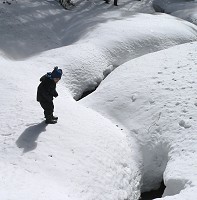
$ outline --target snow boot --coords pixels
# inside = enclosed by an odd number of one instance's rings
[[[58,118],[57,116],[56,116],[52,116],[52,120],[56,120],[57,122]]]
[[[53,124],[57,123],[57,121],[52,119],[46,119],[45,122],[47,124]]]

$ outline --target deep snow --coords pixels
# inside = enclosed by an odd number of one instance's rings
[[[48,57],[52,57],[47,61],[49,64],[53,63],[64,67],[65,81],[67,87],[71,91],[72,95],[75,99],[79,99],[84,91],[94,89],[105,77],[105,73],[108,73],[121,64],[133,58],[149,53],[170,47],[174,45],[193,41],[197,39],[197,28],[192,24],[185,21],[181,21],[165,14],[159,15],[139,14],[125,17],[119,16],[119,18],[100,25],[89,33],[85,34],[78,42],[72,45],[48,51],[36,56],[37,62],[43,62],[43,58]],[[110,36],[109,32],[116,33],[111,35]]]
[[[125,199],[136,200],[140,198],[140,192],[156,188],[163,176],[166,186],[163,199],[194,199],[197,191],[196,157],[197,151],[195,132],[196,128],[195,110],[197,105],[196,98],[196,51],[197,27],[193,24],[165,14],[155,14],[151,6],[151,1],[122,1],[117,10],[112,4],[107,5],[102,1],[76,1],[76,8],[68,12],[60,7],[57,1],[18,0],[12,1],[10,5],[1,3],[0,8],[0,50],[1,54],[0,101],[1,108],[0,118],[1,122],[0,139],[0,200],[52,200],[75,199],[94,200],[121,200]],[[60,117],[56,125],[44,125],[43,112],[36,100],[36,91],[40,76],[49,71],[56,65],[60,66],[64,72],[61,82],[56,86],[60,96],[54,100],[55,106],[55,113]],[[77,103],[74,99],[79,99],[84,91],[93,89],[99,85],[98,90]]]
[[[120,66],[104,80],[94,93],[83,99],[81,102],[99,112],[121,126],[127,133],[128,137],[136,138],[143,154],[143,161],[142,165],[143,171],[143,189],[148,190],[155,187],[155,184],[159,184],[162,178],[164,171],[164,180],[166,187],[164,194],[165,196],[178,194],[183,189],[188,190],[196,185],[196,153],[197,149],[196,142],[196,107],[197,95],[195,76],[196,78],[196,68],[197,60],[195,56],[197,49],[197,42],[189,44],[178,46],[166,50],[151,54],[146,55],[130,61]],[[184,191],[173,199],[187,199],[181,195]]]

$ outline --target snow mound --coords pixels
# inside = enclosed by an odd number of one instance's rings
[[[118,10],[115,6],[106,4],[104,1],[98,0],[85,1],[77,0],[73,0],[76,6],[70,11],[63,9],[58,0],[46,0],[42,1],[34,0],[7,0],[10,4],[1,2],[0,7],[0,46],[2,51],[8,58],[20,60],[36,55],[42,52],[72,44],[80,40],[81,37],[88,32],[94,29],[100,24],[104,23],[114,18],[125,15],[125,17],[132,14],[137,11],[152,12],[146,3],[129,0],[121,1]]]
[[[39,76],[48,68],[44,68],[41,63],[29,62],[31,61],[19,62],[1,61],[1,66],[6,66],[6,70],[2,70],[2,75],[0,79],[1,86],[0,91],[3,95],[0,99],[1,109],[0,121],[5,122],[1,124],[0,143],[1,141],[0,153],[0,168],[1,174],[0,189],[0,194],[1,200],[5,200],[9,199],[16,200],[20,199],[39,200],[45,200],[80,199],[84,200],[91,199],[107,199],[111,200],[118,199],[122,200],[127,198],[138,199],[140,195],[139,187],[140,183],[141,175],[138,168],[140,160],[135,155],[138,148],[133,139],[132,152],[125,134],[111,122],[92,110],[83,107],[71,98],[63,85],[58,85],[57,88],[59,95],[58,99],[54,100],[56,113],[59,117],[57,125],[46,125],[43,120],[43,112],[36,100],[36,88],[39,83]]]
[[[194,196],[197,189],[197,170],[196,166],[197,160],[197,151],[196,130],[197,126],[196,119],[196,99],[195,94],[197,94],[196,75],[197,77],[196,66],[197,62],[196,55],[197,51],[196,47],[197,43],[195,42],[190,44],[177,46],[172,48],[140,57],[130,61],[120,66],[109,75],[100,85],[95,92],[80,101],[84,105],[95,110],[118,124],[122,129],[127,130],[128,137],[135,138],[141,147],[142,157],[144,161],[141,166],[142,180],[142,191],[147,191],[156,188],[161,181],[163,176],[166,187],[163,199],[193,199],[189,196]]]
[[[156,0],[152,2],[155,9],[156,10],[162,12],[168,13],[172,15],[180,18],[190,22],[197,25],[197,3],[196,1],[192,1],[180,0],[178,1],[172,0],[168,1]]]
[[[195,110],[197,102],[192,95],[196,94],[194,63],[196,64],[195,53],[195,44],[186,46],[185,51],[175,49],[141,57],[123,66],[119,66],[128,60],[140,56],[176,45],[197,40],[197,27],[192,24],[168,15],[150,15],[146,14],[130,15],[137,11],[146,11],[146,1],[138,2],[126,0],[121,2],[120,10],[99,0],[91,1],[77,1],[76,11],[64,11],[57,1],[49,0],[42,1],[34,0],[8,0],[0,5],[0,40],[1,52],[0,103],[1,107],[0,158],[0,200],[64,200],[110,200],[139,199],[141,190],[146,191],[158,186],[163,174],[167,188],[164,195],[176,195],[181,198],[194,196],[196,189],[196,141],[194,133],[196,129],[195,118]],[[57,124],[48,126],[44,123],[43,112],[36,100],[36,91],[40,77],[57,65],[63,69],[64,75],[57,87],[60,96],[54,100],[55,106],[55,113],[60,117]],[[84,91],[96,88],[108,74],[108,76],[97,91],[81,104],[72,98],[79,99]],[[175,58],[180,56],[181,61],[176,63]],[[23,59],[23,61],[12,61],[10,59]],[[175,170],[177,164],[181,167]],[[84,105],[92,107],[87,109]],[[152,12],[148,6],[148,12]],[[95,112],[92,108],[100,112]]]
[[[48,51],[40,55],[35,58],[38,62],[42,62],[42,59],[46,57],[51,58],[46,62],[50,65],[54,64],[59,65],[64,69],[64,80],[66,87],[70,90],[72,95],[75,99],[79,99],[84,91],[95,89],[105,77],[105,72],[113,69],[125,62],[136,57],[149,53],[170,47],[175,45],[197,40],[197,27],[189,22],[181,21],[176,18],[164,14],[162,15],[139,14],[134,16],[112,21],[99,25],[99,27],[84,35],[79,42],[69,46]]]

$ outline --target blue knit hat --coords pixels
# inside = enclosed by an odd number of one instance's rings
[[[59,67],[55,67],[51,74],[51,78],[60,78],[61,79],[62,74],[62,70],[60,69],[57,68]]]

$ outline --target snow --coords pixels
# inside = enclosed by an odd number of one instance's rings
[[[172,0],[168,1],[166,0],[164,1],[160,0],[156,0],[152,2],[154,2],[155,6],[157,9],[161,9],[164,12],[169,13],[172,15],[180,18],[186,20],[195,24],[197,24],[197,2],[195,1],[191,1],[177,0],[179,1]]]
[[[174,47],[170,49],[147,55],[134,59],[120,66],[103,81],[96,91],[81,101],[85,105],[99,112],[116,123],[127,130],[128,137],[136,138],[144,155],[145,162],[141,167],[145,165],[143,182],[146,191],[155,187],[151,180],[158,180],[155,176],[162,175],[165,169],[164,177],[164,181],[167,188],[165,192],[166,196],[177,194],[185,188],[196,186],[196,162],[196,141],[195,137],[196,123],[196,118],[195,105],[197,92],[195,79],[196,75],[196,65],[197,61],[195,57],[197,49],[197,42]],[[181,195],[177,195],[177,199],[181,199]]]
[[[114,199],[119,196],[124,196],[125,188],[129,196],[139,196],[139,190],[135,189],[131,192],[130,185],[132,174],[138,175],[133,183],[133,188],[138,186],[140,178],[138,174],[138,165],[133,158],[131,163],[131,156],[133,153],[128,146],[126,137],[116,126],[106,119],[96,113],[77,104],[65,91],[64,87],[58,88],[61,95],[55,104],[60,119],[57,125],[53,126],[52,125],[46,126],[42,121],[42,112],[35,100],[36,87],[33,83],[38,83],[38,75],[39,71],[28,76],[27,65],[29,70],[34,73],[34,64],[26,62],[17,62],[17,68],[19,72],[12,77],[7,77],[7,71],[9,71],[11,75],[18,71],[13,68],[13,63],[4,63],[7,70],[3,72],[2,75],[5,87],[1,89],[5,98],[1,99],[2,111],[1,120],[3,123],[1,129],[1,143],[4,144],[1,148],[1,160],[6,161],[1,163],[2,178],[0,195],[2,199],[28,199],[62,199],[66,197],[72,199],[86,199],[90,198],[107,199]],[[18,74],[23,81],[18,81]],[[28,84],[24,88],[24,83]],[[34,193],[30,197],[29,193]],[[33,96],[28,94],[33,93]]]
[[[194,199],[197,191],[196,156],[197,152],[196,137],[196,78],[197,27],[193,24],[166,14],[158,14],[154,12],[151,6],[152,1],[122,1],[117,8],[100,1],[75,1],[77,7],[69,11],[63,10],[57,1],[18,0],[0,5],[0,66],[1,70],[0,85],[1,124],[0,135],[0,200],[61,200],[65,199],[72,200],[121,200],[125,199],[138,200],[141,192],[157,188],[163,177],[166,187],[162,200],[175,199],[179,200]],[[54,99],[55,111],[59,118],[58,123],[54,125],[46,125],[43,120],[43,112],[39,104],[36,100],[36,92],[40,77],[45,73],[52,70],[56,65],[63,69],[64,74],[57,86],[58,98]],[[96,91],[80,101],[77,101],[85,91],[95,89],[98,85]]]
[[[48,62],[60,65],[65,62],[67,63],[63,64],[66,84],[75,99],[79,99],[84,91],[93,89],[104,79],[106,71],[110,71],[128,60],[142,55],[148,53],[160,50],[175,45],[196,40],[197,36],[197,30],[195,26],[187,22],[183,22],[167,15],[160,15],[140,14],[125,18],[127,19],[121,17],[117,20],[102,24],[88,34],[85,34],[80,41],[72,45],[48,51],[43,53],[35,58],[42,62],[43,57],[53,57]],[[109,31],[116,34],[109,35]]]

